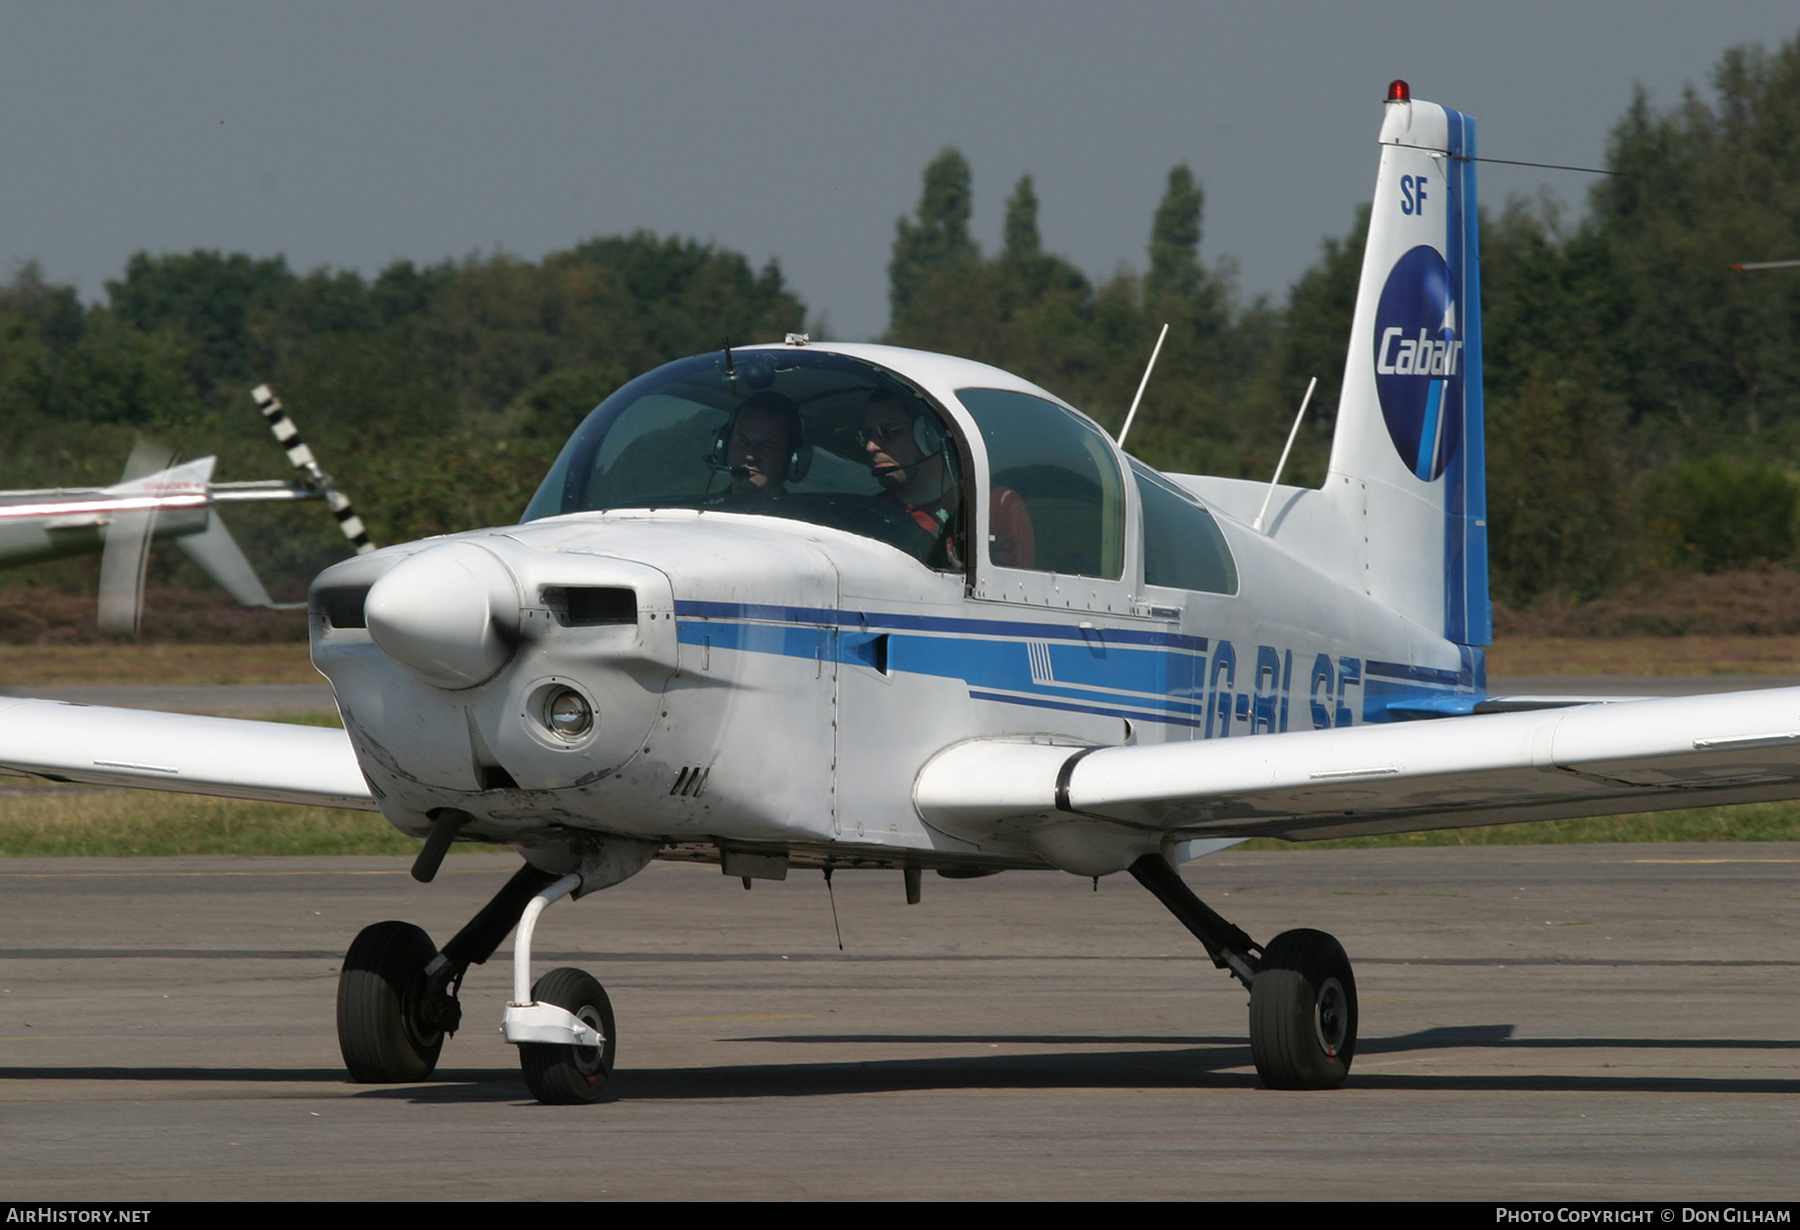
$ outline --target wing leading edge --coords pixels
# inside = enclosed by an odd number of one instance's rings
[[[919,776],[914,799],[927,822],[964,838],[1003,838],[1083,818],[1179,837],[1271,836],[1310,839],[1800,798],[1800,688],[1615,703],[1156,746],[1081,748],[995,740],[964,743],[937,756]]]
[[[378,809],[343,730],[277,723],[82,705],[41,699],[0,698],[0,772],[68,781],[360,810]]]

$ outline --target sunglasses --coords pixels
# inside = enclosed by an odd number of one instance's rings
[[[887,425],[861,429],[856,434],[857,443],[865,447],[872,443],[885,445],[904,436],[909,436],[912,431],[911,424],[904,425]]]

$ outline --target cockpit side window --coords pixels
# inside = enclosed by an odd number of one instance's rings
[[[961,466],[950,428],[926,398],[900,378],[866,362],[827,352],[794,349],[723,352],[670,364],[625,385],[595,410],[571,438],[525,512],[524,521],[566,513],[626,508],[679,508],[783,517],[840,529],[885,541],[933,567],[960,571],[966,551]]]
[[[1133,458],[1130,464],[1138,486],[1142,511],[1145,584],[1202,592],[1234,595],[1238,589],[1238,576],[1233,557],[1212,515],[1191,495]]]
[[[979,425],[991,467],[989,561],[997,565],[1117,580],[1123,573],[1125,524],[1124,486],[1110,441],[1092,424],[1047,399],[1011,390],[963,389],[956,394]]]

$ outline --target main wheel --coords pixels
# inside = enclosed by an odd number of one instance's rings
[[[337,1023],[341,1052],[352,1079],[361,1083],[394,1083],[428,1079],[434,1069],[444,1041],[444,1033],[421,1024],[417,1008],[425,988],[425,970],[438,951],[426,932],[417,926],[399,921],[384,921],[365,928],[351,944],[339,976]]]
[[[1303,929],[1282,933],[1267,946],[1252,985],[1250,1005],[1250,1041],[1257,1071],[1265,1086],[1276,1090],[1337,1088],[1344,1083],[1354,1054],[1358,1017],[1355,982],[1347,955],[1334,937],[1320,931]]]
[[[599,1099],[611,1078],[616,1050],[614,1015],[603,986],[582,970],[561,967],[542,976],[533,987],[533,1000],[564,1008],[599,1033],[604,1041],[600,1047],[531,1043],[520,1045],[521,1064],[528,1088],[539,1102],[551,1105],[589,1104]]]

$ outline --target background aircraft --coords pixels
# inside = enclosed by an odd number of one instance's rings
[[[1020,377],[967,360],[878,346],[787,343],[698,356],[652,371],[616,391],[577,430],[517,525],[387,548],[327,568],[310,591],[313,659],[334,685],[345,731],[0,699],[0,766],[53,778],[372,809],[425,842],[413,874],[428,881],[459,836],[515,845],[526,861],[505,888],[445,945],[400,921],[366,927],[349,949],[338,986],[339,1043],[357,1081],[422,1080],[462,1019],[456,988],[515,928],[513,999],[502,1016],[534,1095],[547,1102],[594,1101],[610,1075],[617,1031],[603,987],[578,969],[531,978],[531,936],[543,908],[620,883],[657,857],[714,863],[747,883],[802,868],[898,870],[909,902],[921,899],[924,870],[959,878],[1025,868],[1137,878],[1249,992],[1251,1050],[1266,1085],[1326,1089],[1343,1083],[1355,1053],[1359,1010],[1349,957],[1328,933],[1297,928],[1260,943],[1201,902],[1176,871],[1182,862],[1251,835],[1309,838],[1800,797],[1800,691],[1604,703],[1488,694],[1482,646],[1489,640],[1474,123],[1393,83],[1383,112],[1378,177],[1327,481],[1317,490],[1159,473],[1132,458],[1082,413]]]
[[[215,507],[230,503],[324,499],[357,552],[374,550],[361,521],[322,469],[267,386],[259,386],[252,395],[301,477],[297,483],[263,480],[215,483],[211,477],[217,458],[205,457],[177,465],[172,450],[143,442],[133,449],[120,483],[104,488],[57,488],[0,491],[0,567],[18,566],[102,551],[98,623],[105,631],[136,635],[141,618],[149,546],[154,539],[170,540],[243,606],[293,610],[305,604],[274,603]]]

